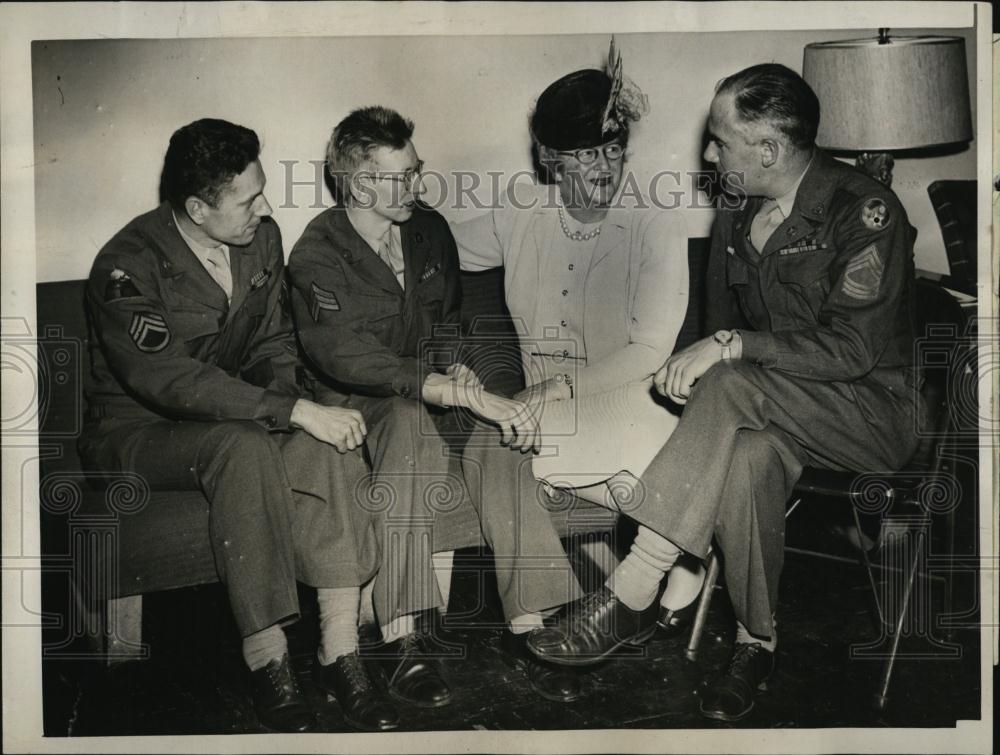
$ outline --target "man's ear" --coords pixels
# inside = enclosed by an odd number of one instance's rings
[[[764,138],[760,143],[761,164],[765,168],[770,168],[776,164],[779,158],[781,150],[781,145],[776,139],[770,138]]]
[[[185,200],[185,208],[188,215],[195,224],[200,226],[205,222],[208,206],[206,202],[200,198],[192,195]]]

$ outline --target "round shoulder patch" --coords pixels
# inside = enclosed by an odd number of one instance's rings
[[[888,227],[891,219],[888,207],[884,201],[877,197],[872,197],[864,202],[860,212],[860,219],[863,225],[869,229],[875,231],[881,231]]]

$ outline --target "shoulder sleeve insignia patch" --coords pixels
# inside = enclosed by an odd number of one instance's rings
[[[128,273],[118,268],[114,268],[111,272],[105,290],[105,301],[108,302],[124,298],[132,298],[141,297],[140,293],[132,281]]]
[[[874,231],[880,231],[886,229],[890,223],[891,219],[888,207],[882,199],[874,197],[867,200],[863,205],[860,212],[860,219],[863,225],[867,228]]]
[[[845,270],[842,287],[843,293],[853,299],[860,301],[872,301],[878,296],[884,265],[875,244],[871,244],[854,256],[848,264]]]
[[[169,328],[163,317],[159,314],[151,312],[135,312],[133,316],[129,330],[129,334],[135,344],[140,351],[151,353],[159,352],[169,344],[171,338]]]
[[[318,322],[321,311],[340,311],[341,307],[337,298],[333,292],[323,289],[314,282],[311,286],[311,295],[310,312],[314,320]]]

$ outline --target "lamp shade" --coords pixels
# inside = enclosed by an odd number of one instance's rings
[[[956,37],[925,36],[921,37],[891,37],[886,44],[872,39],[807,44],[804,52],[803,77],[818,95],[821,113],[817,143],[824,148],[860,151],[890,151],[939,145],[971,140],[972,132],[964,41]]]

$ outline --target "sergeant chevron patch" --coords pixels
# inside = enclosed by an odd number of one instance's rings
[[[316,283],[312,283],[311,287],[312,299],[310,308],[310,312],[314,320],[318,322],[321,311],[340,311],[341,307],[334,293],[319,287]]]
[[[165,348],[170,343],[170,332],[166,322],[161,315],[151,312],[135,312],[133,316],[129,330],[129,334],[139,350],[144,352],[151,353],[157,352]]]
[[[860,301],[871,301],[877,297],[884,268],[882,261],[875,244],[871,244],[853,257],[845,271],[842,289],[845,295]]]

